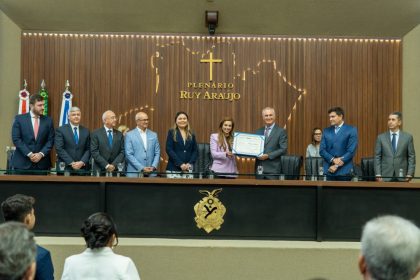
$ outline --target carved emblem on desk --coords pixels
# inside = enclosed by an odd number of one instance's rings
[[[202,199],[197,203],[195,204],[194,209],[196,215],[195,219],[198,228],[203,228],[208,234],[215,229],[219,230],[224,221],[223,218],[226,212],[226,208],[216,196],[223,190],[221,189],[216,189],[211,192],[206,190],[199,190],[200,193],[207,196]]]

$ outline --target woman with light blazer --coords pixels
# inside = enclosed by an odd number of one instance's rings
[[[133,261],[128,257],[115,254],[112,248],[118,245],[118,236],[115,225],[112,219],[108,214],[98,212],[88,217],[84,222],[81,231],[86,243],[87,249],[80,254],[68,257],[65,261],[62,280],[98,279],[113,279],[136,280],[140,280],[140,277]]]
[[[173,127],[168,131],[166,143],[166,151],[168,155],[168,163],[166,169],[167,173],[180,172],[187,172],[192,169],[193,166],[197,159],[198,153],[198,149],[196,140],[195,136],[190,127],[187,113],[183,112],[178,112],[175,117],[175,123]]]
[[[235,156],[232,152],[233,140],[233,135],[234,123],[233,119],[229,117],[225,117],[219,124],[218,132],[211,134],[210,139],[210,148],[213,161],[212,165],[210,169],[217,174],[219,173],[218,177],[231,178],[235,178],[238,172],[236,162]]]

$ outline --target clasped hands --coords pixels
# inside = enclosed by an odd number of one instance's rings
[[[330,166],[328,170],[331,173],[335,173],[338,169],[340,167],[344,165],[344,163],[343,158],[334,158],[332,161],[333,165]]]
[[[32,153],[29,157],[31,161],[31,162],[36,163],[38,163],[43,157],[42,153]]]
[[[180,167],[182,171],[189,171],[189,168],[192,166],[188,163],[182,163]]]

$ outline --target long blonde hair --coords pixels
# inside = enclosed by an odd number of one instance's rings
[[[179,129],[176,123],[177,118],[182,114],[186,116],[187,118],[187,122],[189,119],[189,118],[188,114],[182,111],[176,113],[175,120],[174,124],[172,128],[173,134],[173,138],[174,142],[177,142],[177,132]],[[191,139],[193,134],[193,133],[190,127],[189,123],[188,121],[186,128],[187,134],[187,139]]]
[[[230,151],[232,150],[233,142],[233,138],[234,122],[232,118],[230,117],[226,117],[220,122],[218,132],[218,144],[221,149],[225,151],[229,150]],[[225,136],[225,135],[222,128],[225,121],[230,121],[232,124],[232,128],[228,136]],[[226,146],[226,142],[228,146],[227,148]]]

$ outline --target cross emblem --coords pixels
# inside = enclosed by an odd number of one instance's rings
[[[213,63],[221,63],[222,61],[222,59],[213,59],[213,54],[214,53],[210,52],[210,58],[208,59],[201,59],[200,62],[203,63],[209,63],[210,65],[210,81],[214,80],[213,79],[212,75],[213,67]]]

